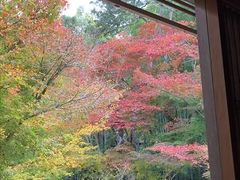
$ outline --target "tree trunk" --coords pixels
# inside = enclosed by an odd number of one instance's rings
[[[117,129],[116,132],[116,137],[117,145],[120,145],[124,143],[125,142],[124,137],[124,130],[122,129]]]

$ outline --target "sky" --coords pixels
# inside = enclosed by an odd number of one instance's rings
[[[66,10],[64,10],[62,14],[65,15],[70,16],[74,16],[76,14],[78,7],[82,6],[83,7],[85,12],[90,12],[92,7],[90,4],[90,1],[92,0],[67,0],[69,5],[68,6]]]

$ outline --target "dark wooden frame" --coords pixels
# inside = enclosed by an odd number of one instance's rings
[[[228,111],[225,82],[223,62],[221,43],[220,28],[219,23],[217,3],[216,0],[195,0],[196,6],[196,12],[198,28],[199,45],[200,55],[201,72],[202,76],[203,92],[204,102],[205,116],[207,124],[207,136],[208,140],[209,154],[211,177],[214,180],[235,180],[234,164],[232,151],[231,136]]]

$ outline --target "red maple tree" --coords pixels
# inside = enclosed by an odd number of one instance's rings
[[[194,76],[192,72],[180,72],[179,69],[183,62],[188,58],[196,60],[198,59],[198,55],[197,42],[196,38],[183,32],[178,31],[168,27],[152,22],[147,22],[139,28],[139,33],[135,36],[130,36],[125,33],[122,33],[105,43],[101,44],[94,49],[92,54],[90,55],[92,72],[98,76],[114,84],[116,89],[124,91],[122,98],[115,103],[115,109],[110,116],[108,124],[112,127],[117,128],[131,128],[148,125],[151,118],[149,118],[153,111],[161,111],[161,108],[151,105],[150,101],[161,94],[161,92],[166,91],[178,96],[195,96],[199,97],[201,94],[201,87],[200,80]]]

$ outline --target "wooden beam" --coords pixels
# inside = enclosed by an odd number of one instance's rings
[[[204,109],[207,128],[207,135],[209,155],[211,178],[213,180],[235,180],[233,157],[231,139],[231,134],[228,110],[228,106],[225,81],[223,61],[221,42],[221,38],[218,14],[218,9],[216,0],[196,0],[196,12],[198,28],[198,34],[200,54],[200,60],[202,80],[204,103]]]
[[[189,8],[193,10],[195,10],[195,6],[192,4],[185,2],[187,1],[179,0],[175,0],[173,1],[181,5]]]
[[[195,4],[195,1],[197,0],[184,0],[187,2],[191,4]]]
[[[115,6],[123,8],[134,13],[139,15],[140,16],[144,16],[151,19],[162,23],[179,29],[191,34],[196,35],[197,33],[198,32],[194,29],[184,25],[178,23],[170,20],[168,19],[155,14],[147,11],[145,10],[132,5],[124,2],[120,0],[103,0],[109,2],[115,5]]]
[[[192,16],[195,16],[195,12],[193,12],[189,10],[179,6],[171,2],[164,0],[156,0],[159,2],[166,5],[175,9],[183,12]]]

